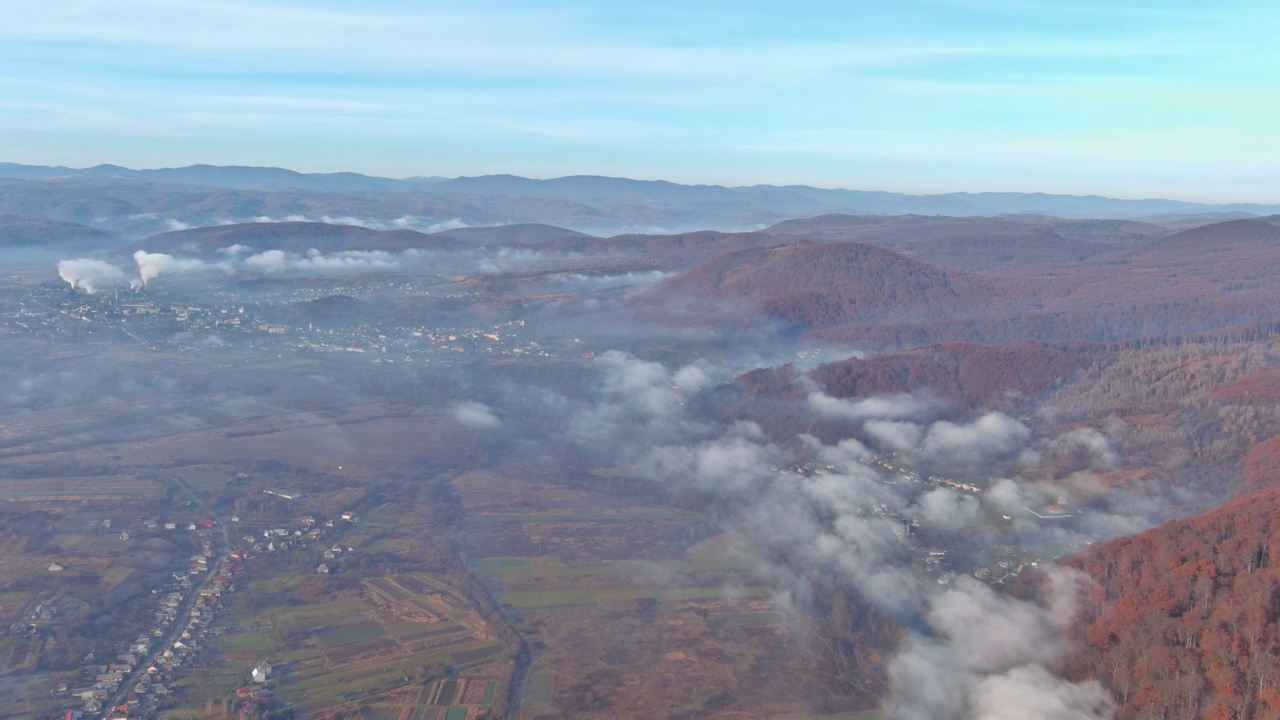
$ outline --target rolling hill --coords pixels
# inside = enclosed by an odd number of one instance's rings
[[[0,247],[11,248],[52,248],[81,250],[108,247],[119,242],[118,238],[96,229],[75,223],[62,222],[15,214],[0,215]]]
[[[803,243],[753,248],[723,254],[664,283],[663,292],[713,299],[724,305],[735,303],[805,329],[836,326],[850,323],[939,317],[988,307],[997,296],[980,278],[962,272],[942,270],[879,247],[854,243]]]
[[[346,251],[402,251],[410,248],[452,250],[466,247],[467,243],[447,236],[429,235],[410,230],[379,231],[354,225],[308,222],[281,222],[277,223],[252,223],[196,228],[159,234],[125,246],[120,252],[131,253],[138,250],[176,254],[209,256],[237,245],[259,252],[269,250],[302,253],[315,249],[323,253]]]
[[[769,228],[770,232],[802,237],[819,242],[850,241],[872,244],[899,252],[923,262],[972,271],[1007,271],[1016,268],[1080,263],[1095,256],[1127,249],[1171,232],[1159,226],[1127,220],[1065,220],[1060,218],[1030,215],[989,217],[957,217],[912,215],[890,216],[862,216],[834,214],[782,222]]]

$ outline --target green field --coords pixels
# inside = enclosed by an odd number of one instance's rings
[[[17,619],[19,615],[33,599],[33,591],[8,591],[0,593],[0,622],[9,623]]]
[[[314,632],[317,639],[325,648],[329,648],[358,642],[387,635],[387,631],[379,624],[371,620],[362,620],[358,622],[321,628]]]
[[[10,479],[0,480],[0,500],[69,500],[79,498],[125,497],[152,498],[163,496],[165,487],[156,481],[118,476],[94,476],[90,477],[26,479]]]
[[[553,690],[554,674],[547,672],[531,673],[525,683],[523,701],[524,705],[546,705],[550,703]]]
[[[523,591],[498,594],[501,601],[517,608],[524,608],[587,605],[645,598],[651,598],[664,602],[723,599],[728,596],[725,590],[718,588],[685,588],[669,590],[635,589],[622,589]],[[734,591],[734,597],[765,597],[771,593],[768,587],[748,587]]]
[[[270,634],[266,632],[236,632],[223,634],[215,640],[216,646],[223,651],[230,652],[263,651],[269,647],[271,640]]]
[[[455,623],[447,621],[430,623],[410,622],[384,623],[383,627],[397,642],[411,642],[445,634],[466,631],[463,627]]]
[[[351,617],[371,609],[364,601],[357,598],[316,604],[295,606],[282,605],[272,609],[277,624],[290,627],[303,626],[308,629],[324,625],[328,621],[336,618]]]
[[[576,565],[566,565],[558,557],[545,556],[528,558],[488,558],[470,561],[470,567],[479,574],[491,578],[558,577],[571,577],[601,575],[638,575],[658,570],[664,572],[687,574],[699,572],[747,572],[753,567],[750,561],[740,557],[710,556],[684,560],[648,562],[629,561],[607,562]]]

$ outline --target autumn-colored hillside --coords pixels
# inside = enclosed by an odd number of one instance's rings
[[[990,304],[995,297],[978,278],[958,271],[946,271],[875,246],[853,243],[799,244],[754,248],[719,256],[667,282],[667,291],[745,302],[764,313],[805,329],[896,317],[924,318],[953,314],[960,309],[970,310]]]
[[[839,397],[864,397],[872,395],[927,391],[948,399],[967,409],[998,406],[1009,398],[1037,393],[1056,384],[1081,367],[1081,356],[1088,348],[1080,344],[1070,350],[1041,343],[1022,343],[994,346],[965,343],[949,343],[918,348],[909,351],[877,355],[864,359],[852,358],[818,367],[810,375],[828,394]]]
[[[1280,484],[1280,434],[1255,445],[1248,452],[1245,459],[1245,483],[1247,488],[1256,489]]]
[[[1273,488],[1242,497],[1218,509],[1192,518],[1167,523],[1140,535],[1111,542],[1070,563],[1086,571],[1098,585],[1095,606],[1079,637],[1080,645],[1072,661],[1072,673],[1080,678],[1096,678],[1110,688],[1120,705],[1119,718],[1179,718],[1258,720],[1280,717],[1280,523],[1280,489]]]
[[[950,343],[827,363],[803,374],[790,365],[749,371],[704,397],[708,411],[727,420],[751,420],[773,434],[810,433],[833,441],[859,430],[839,418],[820,423],[803,407],[807,395],[815,389],[837,398],[858,398],[913,393],[945,401],[949,412],[965,412],[978,409],[1020,411],[1028,402],[1074,377],[1080,369],[1105,358],[1105,347],[1082,343],[1069,344],[1019,343],[995,346]]]
[[[1124,250],[1169,234],[1167,229],[1151,224],[1124,220],[1066,220],[1054,217],[1027,215],[991,217],[957,217],[910,215],[886,216],[830,215],[786,221],[769,228],[769,232],[789,234],[821,242],[851,241],[872,244],[902,253],[920,261],[952,268],[982,272],[1037,266],[1062,266],[1081,262],[1098,255]]]
[[[142,250],[175,254],[209,254],[226,247],[239,244],[259,250],[275,249],[300,252],[313,248],[326,252],[345,249],[351,244],[377,232],[363,227],[310,222],[292,222],[268,223],[264,222],[222,226],[203,227],[164,233],[136,242],[122,249],[126,253]]]
[[[1180,254],[1202,255],[1209,254],[1217,255],[1242,252],[1271,251],[1280,249],[1280,227],[1274,217],[1270,218],[1241,219],[1212,224],[1189,229],[1163,239],[1146,244],[1127,253],[1128,257],[1160,256],[1166,259],[1173,259]]]
[[[724,254],[749,248],[779,245],[795,241],[791,238],[763,232],[748,232],[730,233],[711,231],[698,231],[671,235],[649,234],[627,234],[601,238],[578,235],[567,236],[529,244],[530,248],[545,252],[550,251],[578,253],[594,256],[614,255],[643,257],[649,260],[646,264],[684,269]]]
[[[1280,290],[1280,227],[1267,219],[1227,221],[1172,234],[1143,225],[1047,220],[927,218],[880,219],[837,216],[783,224],[775,228],[815,236],[823,242],[801,242],[767,233],[752,235],[775,238],[786,245],[753,248],[718,256],[664,284],[659,294],[685,314],[691,306],[704,308],[707,321],[723,322],[728,317],[780,320],[802,332],[869,350],[888,350],[945,342],[996,344],[1031,340],[1046,341],[1081,340],[1096,342],[1208,332],[1240,324],[1273,322]],[[1010,243],[1014,253],[1043,254],[1051,265],[990,260],[1003,243]],[[946,255],[957,254],[975,262],[981,274],[948,268]],[[857,233],[866,243],[828,241],[832,233]],[[1106,245],[1076,256],[1080,242]],[[911,249],[912,258],[881,246]],[[920,257],[937,260],[940,264],[922,263]]]
[[[565,238],[593,239],[590,235],[559,227],[538,223],[522,223],[506,225],[475,227],[464,227],[448,229],[432,234],[442,237],[449,237],[466,241],[471,244],[482,245],[488,244],[539,243]]]

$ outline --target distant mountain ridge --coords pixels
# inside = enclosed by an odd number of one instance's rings
[[[107,233],[79,224],[55,221],[16,214],[0,214],[0,247],[13,248],[35,248],[86,249],[107,247],[118,242],[118,239]]]
[[[902,253],[919,261],[972,271],[985,271],[1078,262],[1090,257],[1128,249],[1173,233],[1170,229],[1153,224],[1119,219],[1066,219],[1040,215],[976,216],[964,217],[909,215],[890,216],[830,214],[815,217],[785,221],[768,228],[768,232],[801,237],[821,242],[849,241],[870,243]]]
[[[934,227],[913,257],[893,250],[906,242],[889,217],[885,233],[871,233],[851,243],[842,227],[872,220],[819,218],[774,226],[796,234],[753,233],[781,242],[772,246],[735,249],[672,277],[644,296],[646,302],[665,302],[677,307],[707,305],[710,320],[770,318],[797,331],[866,348],[889,349],[941,342],[990,342],[1082,340],[1105,341],[1145,335],[1208,331],[1234,324],[1272,321],[1280,290],[1272,278],[1280,274],[1280,228],[1267,219],[1235,220],[1176,233],[1162,231],[1135,242],[1127,226],[1104,228],[1091,234],[1089,224],[1074,228],[1098,247],[1073,259],[1081,240],[1054,233],[1048,239],[1010,234],[994,245],[1001,252],[1005,238],[1038,244],[1030,263],[998,263],[976,268],[951,260],[961,255],[946,252],[948,242],[983,258],[985,234],[965,232],[966,219],[950,219],[959,230]],[[927,241],[930,233],[937,233],[937,248]],[[815,232],[834,224],[838,233]]]
[[[126,253],[142,250],[150,252],[210,256],[237,245],[254,252],[272,250],[299,253],[317,250],[323,253],[350,251],[425,249],[455,250],[466,247],[467,243],[450,237],[424,234],[411,230],[397,230],[379,231],[352,225],[305,222],[281,222],[277,223],[253,223],[195,228],[159,234],[123,247],[120,251]]]
[[[451,221],[471,226],[541,222],[595,235],[683,232],[693,230],[743,231],[761,229],[787,219],[828,214],[988,216],[1010,214],[1036,214],[1070,218],[1131,218],[1234,214],[1265,215],[1280,213],[1280,204],[1211,204],[1163,199],[1126,199],[1034,193],[996,192],[913,195],[892,192],[763,185],[732,187],[584,175],[543,180],[509,175],[490,175],[447,179],[434,177],[384,178],[350,172],[302,173],[282,168],[202,165],[138,170],[109,164],[81,169],[0,163],[0,213],[11,212],[85,224],[111,231],[131,231],[135,237],[162,229],[156,224],[171,221],[187,225],[244,222],[278,213],[316,220],[327,214],[374,226],[407,217],[426,226]],[[135,229],[148,217],[154,222],[147,230]]]

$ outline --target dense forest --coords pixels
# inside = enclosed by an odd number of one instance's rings
[[[1098,678],[1116,694],[1121,718],[1203,718],[1207,720],[1250,720],[1280,717],[1280,509],[1280,490],[1273,488],[1242,497],[1220,509],[1187,520],[1171,522],[1133,538],[1117,540],[1072,563],[1093,577],[1097,587],[1094,606],[1078,639],[1082,644],[1071,670],[1079,678]]]

